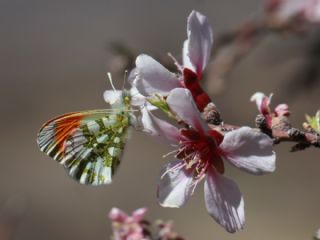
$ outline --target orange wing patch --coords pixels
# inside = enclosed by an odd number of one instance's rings
[[[61,121],[57,122],[56,123],[56,127],[55,140],[58,146],[59,150],[59,152],[64,152],[64,147],[65,149],[64,143],[73,131],[75,129],[79,127],[82,119],[83,119],[84,116],[83,115],[81,116],[72,116],[68,118],[61,119]]]
[[[74,113],[69,113],[55,118],[49,121],[43,125],[39,132],[38,137],[38,143],[40,147],[41,151],[45,152],[56,160],[60,160],[63,156],[64,150],[65,148],[64,143],[73,131],[79,127],[86,114],[79,112]]]

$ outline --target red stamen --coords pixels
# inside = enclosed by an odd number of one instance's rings
[[[181,142],[181,147],[176,157],[184,161],[188,168],[194,168],[195,172],[195,178],[198,179],[207,172],[207,167],[214,166],[219,173],[224,173],[224,165],[222,160],[219,154],[219,150],[218,145],[223,141],[223,136],[218,132],[213,130],[209,132],[209,136],[200,133],[192,129],[181,129],[180,131],[182,135],[187,139]]]

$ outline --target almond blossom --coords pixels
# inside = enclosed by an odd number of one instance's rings
[[[188,37],[183,46],[183,65],[181,65],[175,61],[179,71],[178,75],[171,72],[150,56],[143,54],[138,56],[136,60],[136,68],[130,73],[129,80],[132,85],[136,87],[141,94],[145,96],[151,96],[155,94],[165,96],[167,96],[172,89],[179,88],[186,88],[190,90],[197,106],[201,113],[207,105],[211,101],[209,97],[202,89],[199,83],[202,77],[205,68],[209,60],[213,41],[213,33],[206,17],[196,11],[192,11],[188,18],[187,25],[187,33]]]
[[[160,221],[157,222],[157,225],[159,229],[158,238],[156,239],[163,240],[184,240],[185,238],[181,236],[176,232],[174,231],[173,226],[173,222],[171,221],[164,222],[160,220]]]
[[[171,91],[167,98],[167,102],[171,110],[188,125],[180,129],[150,114],[148,119],[145,119],[151,133],[155,136],[166,139],[170,144],[176,148],[173,152],[176,159],[166,164],[162,172],[162,176],[159,184],[157,194],[159,202],[162,206],[175,208],[183,206],[188,200],[193,193],[197,185],[201,180],[205,180],[204,188],[205,196],[205,204],[208,212],[215,220],[229,232],[234,232],[243,228],[245,220],[244,211],[244,203],[243,198],[237,185],[234,181],[224,176],[224,160],[237,167],[246,171],[258,175],[275,171],[275,154],[272,149],[272,142],[270,138],[264,134],[247,127],[242,127],[236,130],[228,132],[224,135],[217,131],[209,128],[207,124],[202,118],[189,90],[181,88],[178,88]]]
[[[280,104],[275,107],[274,111],[271,110],[270,107],[272,97],[271,93],[268,98],[265,94],[260,92],[256,92],[251,98],[250,101],[255,102],[260,113],[265,117],[267,125],[271,130],[272,126],[272,119],[275,117],[288,116],[290,115],[289,108],[287,104]]]
[[[109,214],[109,218],[112,220],[113,234],[114,240],[150,240],[150,238],[144,235],[144,228],[141,222],[146,214],[147,210],[146,208],[141,208],[134,211],[133,211],[131,216],[129,216],[124,212],[121,210],[117,208],[112,208]]]
[[[307,21],[315,23],[320,21],[320,0],[267,0],[266,5],[267,11],[272,14],[272,17],[281,22],[286,22],[292,19],[297,17]]]

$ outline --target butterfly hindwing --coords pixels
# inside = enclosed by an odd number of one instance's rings
[[[48,122],[40,129],[37,140],[41,151],[45,152],[49,156],[64,165],[68,172],[67,173],[82,184],[98,185],[107,184],[112,181],[112,177],[116,170],[120,162],[122,151],[125,147],[125,143],[130,122],[130,116],[127,111],[118,111],[112,110],[97,110],[72,113],[60,116]]]

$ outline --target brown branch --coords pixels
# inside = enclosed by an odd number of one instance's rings
[[[259,131],[264,133],[274,140],[274,144],[279,144],[282,142],[291,142],[295,143],[291,150],[293,152],[303,150],[311,146],[315,147],[320,148],[320,135],[316,133],[307,132],[294,128],[290,128],[289,130],[273,129],[270,131],[266,131],[259,128],[252,128],[256,131]],[[220,126],[211,125],[209,126],[213,129],[218,129],[222,132],[226,132],[240,128],[240,126],[237,126],[228,124],[224,124]]]
[[[319,134],[311,129],[306,129],[305,131],[295,128],[291,127],[288,118],[283,116],[281,117],[276,117],[272,120],[273,124],[271,130],[265,123],[265,121],[262,121],[263,115],[257,115],[256,122],[257,128],[254,128],[255,131],[259,131],[264,133],[268,135],[268,136],[274,140],[274,144],[279,144],[282,142],[292,142],[296,144],[291,148],[292,152],[303,150],[307,148],[312,146],[320,148],[320,134]],[[221,132],[226,132],[234,130],[240,128],[240,126],[233,125],[221,123],[222,124],[216,125],[212,124],[215,120],[210,119],[206,118],[209,115],[204,115],[205,118],[209,124],[210,128],[217,130]],[[220,115],[215,109],[216,113],[209,116],[219,116],[219,120],[221,121]]]

